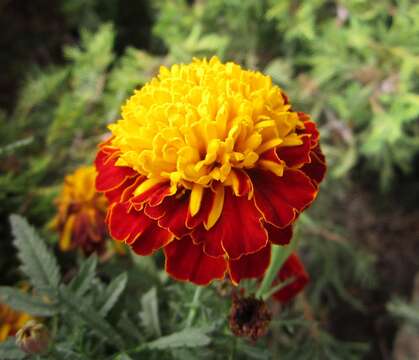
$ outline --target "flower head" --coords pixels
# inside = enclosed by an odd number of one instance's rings
[[[84,166],[79,168],[73,173],[65,177],[63,188],[59,196],[56,201],[57,205],[57,214],[53,220],[53,226],[60,234],[59,246],[62,251],[66,251],[76,248],[81,248],[86,255],[95,252],[101,253],[105,248],[106,231],[105,218],[107,206],[107,199],[103,194],[96,192],[95,185],[96,172],[94,166]]]
[[[319,133],[308,115],[293,111],[288,99],[281,89],[273,84],[270,78],[258,72],[245,70],[232,62],[223,64],[215,57],[208,61],[196,59],[189,65],[174,65],[169,69],[162,67],[159,74],[131,97],[122,108],[122,119],[109,126],[113,136],[101,146],[96,159],[98,174],[96,182],[97,189],[104,192],[110,202],[107,218],[107,223],[112,237],[128,244],[140,255],[148,255],[164,247],[167,272],[175,278],[199,284],[207,284],[214,279],[222,279],[227,273],[235,284],[244,278],[260,277],[269,265],[271,246],[287,244],[292,236],[292,225],[299,215],[316,197],[319,184],[325,173],[324,157],[319,146]]]
[[[30,315],[25,313],[16,311],[12,309],[12,308],[5,304],[0,304],[0,342],[4,341],[10,336],[14,336],[21,327],[28,321],[32,319]]]

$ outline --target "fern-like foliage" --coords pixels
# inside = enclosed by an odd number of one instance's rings
[[[56,259],[48,250],[46,245],[24,218],[17,215],[11,215],[10,220],[14,237],[15,237],[14,244],[18,250],[18,256],[21,262],[21,270],[30,280],[35,289],[41,292],[52,289],[56,289],[60,281],[60,273]]]

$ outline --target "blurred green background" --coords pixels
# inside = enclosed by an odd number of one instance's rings
[[[283,0],[158,0],[154,1],[124,0],[32,0],[2,0],[0,4],[0,58],[2,69],[0,75],[0,283],[13,283],[17,277],[7,217],[11,213],[23,214],[41,228],[54,214],[53,202],[64,176],[78,165],[92,162],[96,145],[106,133],[106,125],[118,118],[120,106],[130,93],[150,79],[161,65],[190,61],[192,57],[217,55],[224,60],[232,60],[267,74],[287,92],[295,109],[310,113],[319,126],[329,170],[317,203],[302,220],[303,251],[312,280],[309,299],[314,316],[337,340],[369,343],[364,359],[409,359],[397,355],[400,351],[400,318],[419,326],[419,304],[409,304],[415,275],[419,269],[419,5],[416,1],[316,0],[309,1]]]

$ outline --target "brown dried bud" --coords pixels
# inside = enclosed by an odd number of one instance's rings
[[[263,336],[267,333],[272,316],[265,302],[261,299],[257,299],[253,296],[249,297],[243,297],[235,294],[233,297],[233,302],[230,313],[229,324],[230,328],[234,335],[242,337],[246,337],[254,341]]]
[[[37,354],[45,352],[48,348],[49,342],[49,336],[48,332],[46,328],[43,324],[30,320],[17,332],[16,337],[16,344],[25,352],[29,354]]]

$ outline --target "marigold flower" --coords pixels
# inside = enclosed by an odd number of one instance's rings
[[[319,145],[319,133],[307,114],[293,111],[288,98],[279,87],[272,84],[271,78],[260,73],[246,70],[231,62],[223,64],[215,57],[208,61],[196,59],[189,65],[174,65],[169,69],[161,66],[160,73],[130,98],[122,108],[122,119],[109,126],[113,136],[101,145],[95,162],[98,173],[96,187],[111,201],[106,220],[112,237],[128,244],[140,255],[149,255],[163,247],[166,260],[166,271],[175,278],[203,285],[228,275],[235,284],[244,278],[256,278],[263,275],[270,262],[271,246],[287,244],[292,236],[292,226],[299,214],[310,205],[317,195],[319,184],[325,173],[325,160]]]
[[[0,342],[4,341],[10,336],[14,336],[21,327],[28,321],[32,319],[32,318],[29,314],[13,310],[10,306],[0,303]]]
[[[96,192],[95,185],[96,171],[93,166],[84,166],[79,168],[73,173],[65,177],[64,184],[61,192],[56,200],[57,208],[57,214],[52,222],[52,227],[56,229],[60,235],[59,246],[62,251],[67,251],[76,248],[81,248],[86,255],[95,252],[101,253],[105,250],[106,230],[105,218],[108,202],[106,198],[103,194]]]
[[[276,280],[274,281],[273,286],[277,285],[280,282],[285,282],[288,280],[292,281],[286,285],[276,292],[273,296],[276,300],[282,303],[286,303],[293,299],[300,291],[302,291],[309,281],[309,276],[306,271],[303,264],[298,256],[293,252],[288,258],[282,266],[279,272]]]

